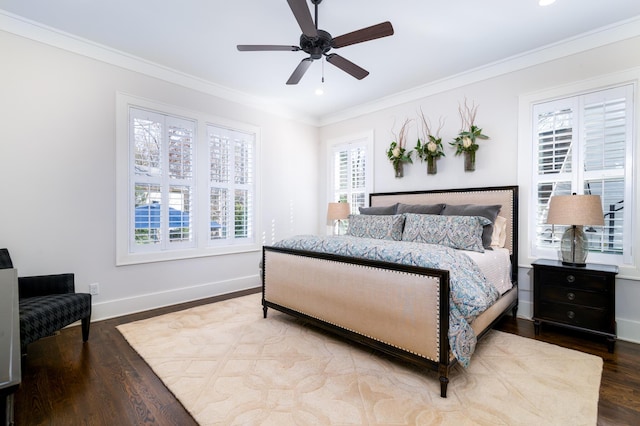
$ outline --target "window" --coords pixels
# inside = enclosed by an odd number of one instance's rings
[[[122,264],[201,256],[260,249],[256,242],[256,186],[257,130],[249,126],[153,103],[123,95],[118,95],[118,135],[117,263]]]
[[[584,227],[589,240],[589,260],[618,264],[631,263],[631,231],[633,227],[630,201],[634,190],[631,175],[632,166],[633,84],[620,87],[592,92],[567,98],[535,104],[533,108],[533,146],[532,191],[534,198],[535,213],[533,231],[533,254],[546,257],[555,256],[565,227],[546,225],[549,200],[553,195],[588,194],[598,195],[602,198],[605,225]]]
[[[333,172],[333,190],[331,201],[341,201],[350,203],[352,212],[357,212],[359,207],[364,207],[367,199],[368,190],[367,183],[368,171],[370,166],[369,141],[368,137],[361,137],[351,141],[339,143],[332,146],[331,168]]]
[[[331,151],[330,157],[331,185],[330,202],[349,202],[352,214],[357,214],[360,207],[366,206],[368,201],[368,195],[370,191],[371,171],[371,135],[361,135],[338,142],[334,142],[330,147]]]
[[[195,131],[195,122],[136,108],[130,108],[130,135],[132,190],[132,199],[130,241],[131,252],[137,252],[159,250],[184,247],[194,247],[193,231],[192,198],[194,192],[193,159],[193,146]]]
[[[209,125],[207,129],[209,143],[210,165],[210,180],[209,184],[211,225],[210,230],[210,240],[218,242],[222,241],[229,245],[239,241],[248,240],[252,241],[254,235],[253,226],[254,173],[252,165],[254,161],[254,145],[252,135]]]

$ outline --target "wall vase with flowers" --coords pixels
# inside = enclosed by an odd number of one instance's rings
[[[406,119],[398,134],[393,136],[396,140],[392,141],[387,151],[387,157],[392,163],[396,178],[402,178],[404,174],[404,163],[413,163],[411,156],[413,151],[407,151],[405,146],[406,144],[406,139],[410,120]]]
[[[490,138],[482,133],[482,129],[474,124],[478,108],[474,103],[470,108],[467,104],[466,98],[463,106],[458,107],[462,123],[462,129],[454,141],[449,144],[456,148],[456,155],[463,154],[465,171],[475,171],[476,157],[476,152],[479,147],[476,141],[489,139]]]
[[[423,162],[427,161],[427,174],[432,175],[437,174],[437,161],[441,156],[445,156],[442,144],[442,139],[438,134],[444,125],[444,121],[440,118],[440,126],[435,134],[432,135],[430,123],[425,117],[421,109],[420,114],[422,129],[422,142],[419,137],[415,148],[416,154]]]

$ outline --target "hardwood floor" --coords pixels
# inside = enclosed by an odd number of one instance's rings
[[[58,336],[42,339],[29,346],[28,355],[23,361],[23,381],[15,396],[15,422],[17,426],[30,425],[196,425],[195,421],[115,329],[117,325],[199,305],[256,292],[252,290],[229,296],[209,299],[93,323],[88,344],[83,344],[79,327],[66,328]],[[608,353],[604,339],[588,335],[579,335],[567,330],[544,325],[539,336],[534,336],[532,321],[505,317],[496,328],[500,330],[590,353],[604,358],[604,368],[600,393],[598,425],[637,425],[640,421],[640,345],[618,341],[613,355]]]

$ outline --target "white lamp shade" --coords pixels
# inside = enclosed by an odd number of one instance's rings
[[[547,219],[546,223],[557,225],[574,225],[581,226],[585,225],[604,226],[604,217],[602,207],[601,199],[599,195],[559,195],[551,197],[549,207]]]
[[[345,202],[333,202],[328,204],[327,219],[329,221],[342,220],[347,219],[350,213],[350,204]]]

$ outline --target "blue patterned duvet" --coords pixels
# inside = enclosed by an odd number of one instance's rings
[[[488,282],[476,264],[464,252],[439,245],[375,239],[349,236],[329,236],[325,237],[307,235],[288,238],[275,244],[278,247],[340,255],[437,269],[448,270],[450,275],[450,312],[449,341],[453,354],[464,367],[468,366],[477,341],[476,336],[470,325],[475,318],[494,303],[499,297],[499,292],[492,284]]]

